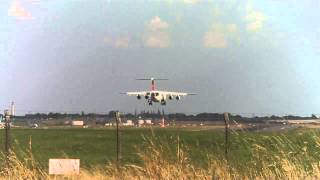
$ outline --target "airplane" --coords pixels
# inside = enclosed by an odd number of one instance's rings
[[[159,103],[164,106],[167,102],[167,97],[170,101],[171,100],[175,98],[176,100],[180,100],[182,96],[192,95],[196,95],[192,93],[178,92],[174,92],[166,91],[156,90],[155,81],[158,80],[167,80],[169,79],[164,79],[148,78],[145,78],[141,79],[135,79],[138,80],[150,80],[151,82],[151,89],[146,91],[134,92],[130,92],[122,93],[130,96],[136,96],[139,101],[143,96],[145,98],[150,106],[154,103]]]

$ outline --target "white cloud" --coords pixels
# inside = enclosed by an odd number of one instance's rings
[[[120,48],[128,48],[129,47],[129,43],[130,39],[129,37],[121,37],[117,39],[115,43],[115,47]]]
[[[40,0],[25,0],[28,2],[32,4],[39,4],[40,2]]]
[[[247,31],[252,32],[257,32],[263,28],[263,25],[266,19],[266,17],[262,12],[251,9],[249,10],[248,10],[246,15],[245,17],[246,23],[247,21],[246,27]]]
[[[151,20],[148,24],[148,26],[149,30],[154,31],[166,30],[168,27],[169,26],[167,22],[161,20],[160,17],[156,16],[155,17],[151,19]]]
[[[19,1],[13,1],[8,11],[8,16],[14,17],[18,19],[19,20],[27,20],[32,19],[32,17],[31,13],[26,10],[21,4]]]
[[[203,40],[203,46],[209,48],[226,48],[228,45],[228,41],[235,40],[233,41],[237,41],[236,36],[237,35],[235,35],[238,29],[238,26],[235,24],[228,24],[216,23],[212,25],[211,30],[207,31],[204,35]]]
[[[182,0],[183,3],[192,5],[195,4],[196,4],[200,1],[198,0]]]
[[[226,38],[224,34],[220,32],[206,32],[206,33],[203,40],[203,44],[205,47],[212,48],[226,48],[227,46],[227,42]]]
[[[103,41],[106,45],[110,47],[123,48],[128,48],[130,44],[130,37],[128,35],[124,35],[119,37],[113,37],[108,35],[104,37]]]
[[[158,48],[162,48],[169,47],[170,45],[170,37],[168,32],[169,24],[161,19],[160,17],[156,16],[155,15],[146,25],[146,30],[143,41],[144,41],[144,45],[147,47]]]
[[[155,48],[162,48],[169,47],[170,43],[170,38],[167,32],[159,32],[157,33],[152,33],[147,36],[145,40],[145,46]]]

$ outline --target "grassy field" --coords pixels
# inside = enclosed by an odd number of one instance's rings
[[[18,155],[22,151],[28,150],[30,137],[32,141],[32,152],[38,162],[39,161],[42,166],[46,166],[49,158],[57,158],[62,157],[77,158],[81,158],[81,164],[86,167],[94,167],[98,165],[104,165],[109,161],[114,161],[116,158],[116,136],[115,129],[77,129],[72,128],[68,129],[12,129],[11,134],[14,148]],[[215,131],[201,131],[174,129],[161,129],[157,128],[152,130],[148,128],[127,128],[121,130],[121,137],[122,163],[140,163],[139,159],[137,155],[138,149],[143,147],[144,138],[152,136],[152,133],[163,141],[166,141],[172,145],[172,149],[173,151],[177,144],[177,138],[179,135],[182,144],[189,147],[194,151],[193,155],[196,156],[195,160],[201,161],[198,157],[208,152],[222,153],[221,148],[223,144],[223,133]],[[0,134],[4,134],[3,130],[1,130]],[[1,142],[3,142],[3,136],[1,136]]]
[[[171,129],[127,128],[121,130],[122,160],[122,165],[142,165],[146,163],[145,157],[152,157],[156,154],[161,155],[161,159],[174,164],[184,158],[183,161],[186,162],[196,168],[204,169],[208,169],[212,160],[217,160],[222,163],[225,162],[224,153],[224,132],[220,130],[178,129]],[[296,165],[305,172],[312,172],[314,169],[314,164],[318,164],[320,160],[320,131],[313,129],[298,129],[285,132],[257,132],[235,131],[231,132],[229,150],[228,165],[239,172],[245,174],[253,169],[258,172],[263,171],[266,167],[276,174],[278,169],[283,170],[282,159],[286,159],[291,163]],[[29,148],[29,139],[31,136],[32,142],[32,153],[38,165],[46,170],[49,158],[81,158],[81,168],[89,169],[106,166],[110,162],[114,162],[116,157],[116,142],[115,129],[76,129],[71,128],[67,129],[12,129],[11,134],[14,150],[20,159],[28,157],[22,152],[27,152]],[[3,136],[1,136],[1,142],[3,142]],[[2,129],[0,133],[4,134]]]

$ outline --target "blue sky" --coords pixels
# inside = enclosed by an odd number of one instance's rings
[[[57,0],[53,1],[33,0],[13,0],[0,4],[0,73],[2,80],[0,107],[5,109],[13,99],[16,103],[18,112],[23,113],[35,111],[72,111],[103,112],[113,109],[129,112],[136,110],[158,110],[159,106],[149,107],[143,102],[133,98],[121,96],[119,92],[145,89],[149,87],[148,82],[135,82],[134,78],[150,76],[171,79],[165,82],[159,82],[159,89],[178,90],[198,93],[197,96],[187,97],[179,102],[169,102],[166,111],[191,113],[206,112],[241,112],[293,114],[303,114],[320,113],[320,70],[320,44],[319,1],[292,1],[218,0],[206,1],[196,0],[130,1],[96,0],[92,1],[82,0]]]

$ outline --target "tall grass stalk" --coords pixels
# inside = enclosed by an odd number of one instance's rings
[[[31,152],[27,152],[21,157],[11,151],[7,162],[10,166],[6,166],[5,155],[1,155],[2,168],[0,174],[0,179],[101,179],[320,179],[320,163],[319,165],[320,139],[315,132],[307,132],[302,132],[301,136],[305,136],[304,141],[297,143],[286,135],[279,134],[273,136],[261,135],[261,138],[258,140],[252,136],[242,134],[248,132],[238,132],[232,136],[233,149],[230,150],[231,156],[227,162],[223,157],[214,153],[207,152],[204,162],[205,166],[198,166],[190,156],[191,149],[183,143],[179,136],[166,138],[156,136],[154,132],[150,137],[143,137],[143,141],[141,145],[137,146],[138,155],[142,162],[142,165],[130,164],[122,164],[119,168],[116,163],[110,162],[103,168],[85,169],[81,169],[80,175],[68,176],[49,176],[47,170],[40,167],[35,160]],[[236,144],[241,151],[246,151],[247,161],[240,164],[236,159],[243,154],[237,154]]]

